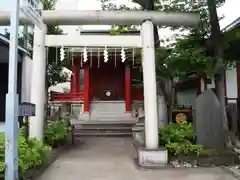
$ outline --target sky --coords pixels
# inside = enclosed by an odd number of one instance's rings
[[[99,0],[58,0],[56,7],[57,10],[101,10],[101,4]],[[240,16],[240,12],[239,10],[240,4],[240,0],[226,0],[226,1],[223,7],[221,7],[218,11],[220,15],[224,15],[225,17],[224,19],[220,21],[220,25],[222,29],[223,28],[225,27],[233,21]],[[76,30],[80,28],[77,26],[64,26],[60,27],[67,33],[70,34],[74,33],[78,34],[80,33]],[[174,32],[173,32],[168,29],[164,29],[159,33],[160,37],[161,38],[165,39],[166,38],[171,38],[174,34]],[[82,26],[81,28],[86,30],[89,29],[108,29],[109,27],[110,26],[106,26],[100,25],[102,26],[90,25],[92,26],[87,25],[89,26]],[[5,3],[0,3],[0,10],[10,10],[11,6],[11,0],[8,1],[5,1]],[[134,5],[127,0],[114,0],[118,5],[120,3],[132,6]],[[3,33],[6,27],[0,27],[0,33]]]
[[[99,0],[58,0],[58,2],[56,5],[56,9],[63,10],[67,8],[69,10],[101,10],[101,4]],[[219,15],[224,15],[225,17],[224,19],[220,21],[220,27],[223,28],[225,27],[240,16],[240,12],[239,10],[240,4],[240,0],[226,0],[225,4],[218,10]],[[175,33],[172,31],[168,29],[162,29],[159,33],[160,39],[165,39],[173,37]],[[90,26],[86,26],[80,27],[83,29],[107,29],[111,26],[96,26],[92,25]],[[67,26],[69,27],[62,27],[66,32],[71,33],[77,33],[79,32],[75,30],[79,28],[77,27],[71,27]],[[125,4],[129,6],[134,6],[132,3],[127,0],[115,0],[116,4],[121,4],[119,3]]]

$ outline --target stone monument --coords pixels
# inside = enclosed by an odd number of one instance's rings
[[[210,148],[215,148],[219,149],[224,147],[224,112],[223,114],[224,107],[221,106],[218,99],[215,94],[211,89],[207,89],[207,90],[198,96],[196,100],[196,126],[197,142],[205,147]]]

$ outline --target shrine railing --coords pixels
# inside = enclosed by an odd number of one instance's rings
[[[75,93],[64,93],[54,92],[50,92],[49,96],[49,100],[52,101],[59,101],[63,102],[68,101],[80,101],[84,99],[84,94],[83,92]]]

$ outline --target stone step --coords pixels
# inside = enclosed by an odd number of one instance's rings
[[[92,116],[113,116],[128,117],[132,117],[132,115],[130,114],[121,113],[111,112],[93,112],[89,114]]]
[[[91,109],[91,114],[122,114],[123,115],[128,113],[125,113],[125,110],[110,110],[106,109],[108,110],[104,109],[101,110],[97,109]]]
[[[102,133],[92,132],[83,132],[85,133],[80,133],[75,135],[76,137],[87,136],[132,136],[132,133],[128,133],[122,132],[124,133],[120,132],[109,132],[105,133],[107,132]]]
[[[120,112],[125,112],[125,106],[123,105],[118,106],[120,105],[110,104],[107,105],[103,103],[104,104],[97,105],[93,105],[90,107],[91,111],[100,111],[115,112],[113,111]]]
[[[119,111],[113,110],[115,111],[101,110],[91,110],[91,114],[114,114],[127,115],[131,115],[131,113],[125,113],[125,111]]]
[[[119,117],[108,117],[104,116],[106,117],[91,117],[91,120],[100,121],[113,121],[126,120],[130,121],[133,119],[127,118],[125,118],[121,117],[123,118]]]
[[[113,104],[115,103],[111,104],[107,104],[103,103],[102,104],[98,104],[97,106],[96,104],[89,106],[92,108],[98,109],[102,109],[103,107],[107,107],[111,109],[117,108],[124,109],[125,109],[125,104]]]
[[[85,127],[79,129],[75,129],[75,132],[84,132],[89,131],[104,132],[132,132],[132,128],[131,127],[125,128],[127,127],[123,128],[109,128],[111,127],[107,128],[98,128],[92,127],[94,128],[88,127],[87,128]]]
[[[133,121],[118,121],[114,122],[110,121],[82,121],[74,124],[75,127],[73,132],[75,137],[88,136],[131,136],[132,134],[132,128],[135,124],[137,122]]]
[[[103,134],[110,133],[117,133],[115,134],[119,133],[120,134],[125,133],[130,134],[128,133],[132,134],[132,130],[131,129],[127,129],[123,130],[123,129],[116,130],[110,129],[112,130],[108,129],[100,129],[102,130],[96,129],[80,129],[76,131],[73,133],[77,136],[80,136],[83,132],[83,134],[86,133],[94,133],[98,134],[101,133],[99,134],[105,133]]]
[[[137,122],[135,126],[142,127],[146,126],[145,125],[144,122]]]
[[[133,127],[132,130],[132,132],[140,132],[144,131],[144,127]]]
[[[104,121],[89,120],[87,121],[75,120],[71,120],[71,123],[75,125],[81,125],[94,124],[98,125],[111,124],[117,125],[126,124],[136,124],[136,119],[131,119],[133,120],[122,120],[108,121],[104,120],[106,121],[102,120]]]
[[[135,125],[133,124],[85,124],[83,125],[75,125],[75,129],[97,129],[95,130],[100,129],[109,129],[113,130],[126,129],[133,129],[131,128]]]
[[[79,130],[132,130],[132,126],[113,126],[115,127],[111,126],[102,126],[104,127],[98,126],[93,126],[95,125],[88,126],[85,125],[81,127],[75,127]]]

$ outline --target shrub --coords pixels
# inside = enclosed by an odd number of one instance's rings
[[[202,146],[198,144],[193,144],[189,141],[185,141],[181,143],[180,142],[176,143],[175,141],[175,143],[171,143],[171,142],[166,144],[166,146],[165,146],[167,150],[171,153],[176,156],[181,155],[198,155],[200,154],[202,150]]]
[[[44,145],[36,139],[32,139],[26,140],[24,136],[23,129],[20,129],[18,140],[18,144],[19,164],[19,177],[21,180],[29,169],[37,167],[43,163],[43,161],[46,157],[51,151],[51,147]],[[4,179],[4,174],[5,166],[4,168],[5,150],[5,135],[3,132],[0,136],[0,179]]]
[[[44,140],[45,144],[49,145],[53,147],[57,147],[63,143],[64,143],[68,140],[69,136],[69,122],[65,120],[55,120],[57,121],[52,121],[47,124],[44,130]]]
[[[182,124],[180,125],[171,123],[167,125],[162,128],[159,129],[159,136],[160,141],[161,141],[165,144],[169,143],[170,142],[182,142],[186,140],[193,141],[193,140],[195,137],[195,133],[193,129],[192,124]]]
[[[162,128],[159,129],[159,134],[160,144],[161,142],[165,146],[168,151],[174,155],[181,155],[194,154],[198,155],[202,150],[202,146],[194,143],[196,137],[192,124],[175,124],[171,123]]]

